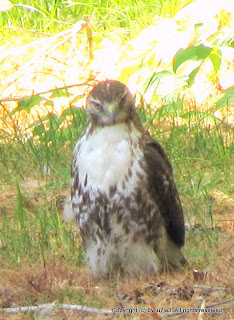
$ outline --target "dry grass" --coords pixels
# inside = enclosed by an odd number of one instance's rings
[[[11,266],[0,271],[0,299],[2,307],[6,308],[15,306],[36,305],[56,301],[57,303],[78,304],[107,309],[118,308],[134,308],[138,310],[134,315],[136,319],[159,319],[170,313],[154,313],[152,317],[148,314],[147,316],[139,313],[140,308],[165,309],[171,308],[172,313],[175,308],[198,308],[202,305],[204,307],[229,299],[233,296],[233,267],[234,255],[232,250],[230,244],[220,244],[220,248],[217,254],[217,263],[210,270],[205,273],[200,275],[201,279],[195,279],[193,272],[190,268],[182,270],[173,274],[165,274],[154,276],[142,276],[138,278],[130,278],[102,280],[93,279],[87,272],[86,267],[76,268],[72,268],[61,261],[48,261],[44,267],[37,264],[13,270]],[[49,319],[120,319],[115,315],[102,316],[94,314],[86,314],[75,311],[55,310],[49,314]],[[200,318],[198,313],[184,314],[177,317],[184,319],[232,319],[233,313],[232,305],[230,304],[220,304],[215,308],[222,309],[222,313],[205,314]],[[28,316],[22,315],[7,315],[2,314],[3,319],[28,319]]]
[[[217,191],[214,195],[214,221],[217,217],[217,224],[222,230],[217,245],[215,256],[210,259],[211,264],[206,266],[205,270],[199,269],[196,273],[191,266],[173,273],[148,276],[143,275],[136,278],[129,277],[112,279],[95,279],[90,275],[86,266],[79,267],[69,264],[60,257],[49,258],[49,252],[44,262],[38,257],[33,263],[23,259],[18,267],[5,264],[0,268],[0,303],[2,308],[24,306],[41,305],[47,303],[82,305],[90,307],[104,309],[120,308],[121,309],[131,308],[137,309],[137,313],[125,315],[109,314],[107,315],[68,310],[55,309],[47,311],[46,317],[39,312],[33,316],[28,314],[15,314],[11,315],[2,313],[0,319],[48,319],[123,319],[127,318],[140,319],[167,319],[169,312],[140,313],[140,309],[165,310],[169,308],[172,313],[178,308],[207,308],[212,305],[232,298],[234,293],[234,269],[233,214],[233,201]],[[206,314],[192,313],[177,315],[174,319],[232,319],[234,312],[232,303],[220,304],[213,308],[223,309],[221,313]],[[39,182],[28,180],[24,186],[31,197],[40,190]],[[8,188],[8,198],[5,196],[5,204],[10,208],[13,203],[8,200],[16,198],[16,190]],[[43,199],[38,196],[37,200],[31,198],[30,208],[39,203],[43,206]],[[52,202],[54,198],[54,191],[46,196],[51,198]],[[219,222],[219,216],[231,223]]]

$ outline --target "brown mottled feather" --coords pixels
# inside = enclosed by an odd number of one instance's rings
[[[165,220],[166,226],[167,231],[171,239],[180,247],[184,245],[185,232],[183,211],[177,189],[174,182],[172,168],[168,158],[161,145],[150,137],[146,136],[144,149],[144,153],[146,161],[148,165],[149,179],[149,191],[152,194],[155,201],[159,207],[161,214]]]

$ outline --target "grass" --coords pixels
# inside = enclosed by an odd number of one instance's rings
[[[77,226],[63,223],[56,204],[56,196],[69,192],[70,166],[72,149],[85,123],[83,112],[79,125],[72,123],[70,134],[64,134],[51,125],[49,132],[50,139],[40,140],[31,139],[24,143],[18,138],[5,141],[1,148],[1,166],[8,170],[1,170],[1,182],[2,198],[0,214],[0,222],[2,247],[0,251],[0,275],[4,276],[0,282],[4,289],[0,294],[3,306],[39,304],[56,301],[60,303],[82,304],[94,307],[111,308],[116,305],[116,295],[124,294],[134,301],[133,306],[139,306],[136,291],[141,290],[148,305],[152,299],[157,300],[152,293],[148,293],[146,285],[156,281],[166,281],[180,292],[180,287],[191,285],[191,269],[202,270],[209,267],[213,271],[208,273],[208,278],[202,281],[202,285],[230,287],[230,275],[229,268],[218,282],[210,278],[212,274],[219,275],[220,258],[223,262],[223,269],[231,262],[231,238],[228,227],[220,224],[216,221],[218,218],[231,219],[231,207],[222,214],[224,196],[231,204],[233,193],[233,147],[225,144],[218,125],[211,129],[203,128],[203,124],[198,122],[195,126],[165,126],[166,120],[160,119],[158,126],[152,125],[153,120],[147,111],[139,114],[153,135],[163,144],[173,164],[176,181],[185,211],[186,222],[191,225],[186,233],[186,245],[183,251],[191,267],[183,273],[177,273],[176,277],[163,275],[157,278],[141,279],[134,283],[128,280],[113,282],[111,289],[106,282],[96,282],[89,278],[84,261],[84,256]],[[229,295],[220,295],[210,294],[208,301],[225,300]],[[162,295],[158,304],[168,306],[166,290]],[[184,303],[183,299],[177,297],[172,304],[176,307]],[[222,197],[214,200],[214,191],[221,191]],[[41,164],[49,163],[50,172],[45,172]],[[32,184],[35,180],[39,183],[36,187]],[[193,228],[193,224],[200,224],[198,228]],[[126,286],[126,281],[130,282],[130,287]],[[94,290],[100,290],[98,296]],[[124,307],[130,304],[124,301]],[[217,204],[220,208],[215,212]],[[224,316],[228,319],[228,313]]]
[[[182,200],[185,211],[185,218],[188,224],[201,224],[202,228],[198,230],[191,228],[187,233],[187,245],[185,249],[186,256],[190,264],[195,268],[202,268],[214,262],[214,259],[219,241],[223,241],[222,238],[223,234],[217,228],[217,215],[214,214],[216,204],[213,197],[214,190],[222,190],[231,200],[233,196],[233,184],[234,180],[233,169],[233,164],[234,156],[232,146],[226,146],[224,141],[220,132],[220,127],[218,124],[211,129],[202,127],[204,124],[198,120],[197,124],[192,126],[176,126],[172,124],[168,129],[163,128],[163,123],[152,129],[154,131],[157,138],[165,147],[173,164],[175,177]],[[231,207],[229,213],[234,209]]]
[[[4,39],[7,37],[10,41],[17,41],[16,37],[22,38],[20,43],[29,42],[36,37],[40,37],[40,32],[49,33],[58,32],[71,27],[75,23],[83,18],[84,15],[90,15],[92,27],[95,33],[105,35],[119,28],[123,30],[127,37],[134,37],[141,30],[153,22],[156,16],[172,16],[184,6],[191,1],[187,0],[174,1],[168,0],[164,1],[160,0],[151,0],[146,2],[142,0],[130,0],[126,7],[126,2],[121,0],[113,2],[104,0],[89,1],[75,1],[69,2],[52,0],[50,1],[38,0],[11,1],[14,6],[10,10],[0,13],[0,27],[2,34],[0,42],[5,43]],[[27,33],[26,30],[34,30],[36,34]],[[147,19],[142,19],[142,17],[147,17]],[[11,29],[5,29],[6,26]]]
[[[218,121],[211,126],[207,125],[206,120],[195,116],[178,125],[177,114],[160,113],[152,108],[139,108],[138,112],[144,125],[165,148],[173,165],[176,183],[180,193],[188,227],[184,252],[190,266],[173,274],[151,277],[143,276],[138,279],[112,279],[99,281],[88,274],[77,225],[63,222],[57,199],[64,194],[69,194],[71,157],[73,148],[85,124],[85,113],[83,109],[76,109],[71,106],[59,117],[52,113],[46,118],[40,117],[35,126],[31,126],[30,135],[16,121],[10,134],[0,130],[0,170],[1,174],[0,187],[0,307],[34,305],[50,302],[80,304],[98,308],[155,306],[178,307],[199,306],[196,298],[203,297],[208,305],[231,297],[230,287],[232,279],[231,263],[233,258],[233,232],[232,217],[234,209],[233,193],[234,189],[234,148],[232,140],[232,127]],[[128,1],[129,10],[124,1],[111,2],[101,1],[84,1],[79,6],[74,2],[69,6],[66,2],[52,1],[20,1],[22,5],[28,4],[41,12],[17,6],[10,10],[0,14],[0,27],[3,31],[0,43],[7,39],[10,43],[23,44],[41,36],[39,32],[56,33],[70,27],[87,13],[92,16],[91,22],[95,37],[103,38],[108,33],[118,28],[122,29],[126,38],[131,38],[154,20],[155,13],[162,16],[173,16],[187,1],[147,1]],[[57,314],[65,319],[83,319],[83,314],[62,311]],[[17,29],[6,30],[6,26],[21,28],[38,32],[36,35]],[[232,319],[230,308],[223,313],[223,319]],[[201,272],[200,280],[196,280],[193,274],[193,268]],[[210,315],[205,315],[205,319],[215,319]],[[21,318],[32,319],[32,314]],[[224,288],[217,292],[213,287]],[[9,319],[22,319],[13,317],[9,315]],[[93,315],[91,319],[101,319]],[[67,125],[61,128],[62,121]]]
[[[70,134],[68,135],[59,130],[55,130],[52,125],[47,132],[47,138],[43,133],[39,144],[34,138],[24,142],[20,139],[5,141],[1,148],[1,164],[4,169],[2,188],[10,182],[14,189],[16,197],[12,216],[8,220],[5,206],[1,206],[2,218],[2,226],[1,239],[7,249],[0,252],[4,259],[17,263],[21,261],[21,257],[34,259],[37,252],[48,252],[54,254],[62,252],[68,262],[71,257],[70,252],[79,251],[75,246],[74,235],[67,230],[62,224],[51,195],[55,191],[59,193],[65,189],[69,189],[70,165],[73,147],[85,122],[83,110],[79,110],[83,117],[79,124],[80,128],[77,132],[77,117],[70,127]],[[190,127],[186,125],[179,127],[173,125],[169,128],[164,129],[163,124],[156,127],[151,124],[150,129],[154,135],[165,147],[173,164],[177,183],[185,207],[187,220],[193,219],[192,223],[199,223],[206,228],[215,227],[212,214],[213,206],[212,192],[217,189],[230,196],[233,191],[233,153],[230,146],[225,146],[224,142],[217,126],[212,129],[203,128],[199,123],[195,126]],[[38,204],[32,199],[32,194],[27,194],[28,190],[23,187],[26,180],[37,179],[42,182]],[[216,243],[219,235],[218,231],[213,232],[209,230],[207,232],[201,231],[200,236],[207,238],[205,247],[211,251],[216,249],[210,247],[210,241]],[[193,254],[190,249],[188,260],[193,264]],[[80,261],[76,255],[72,261]],[[146,124],[152,122],[148,118]]]

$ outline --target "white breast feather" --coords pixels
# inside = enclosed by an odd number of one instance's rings
[[[87,189],[97,190],[97,189],[108,194],[110,187],[122,182],[130,166],[131,160],[131,148],[130,144],[138,141],[141,134],[137,129],[131,130],[131,138],[130,136],[128,126],[125,124],[118,124],[120,125],[111,126],[98,129],[90,136],[86,139],[80,141],[80,150],[77,156],[77,162],[79,170],[79,181],[84,183],[87,174],[88,178],[87,185]],[[136,159],[143,157],[143,154],[136,154]]]

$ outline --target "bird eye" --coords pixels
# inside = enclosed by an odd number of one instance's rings
[[[104,110],[103,109],[102,105],[96,102],[93,102],[94,105],[96,109],[100,110]]]

